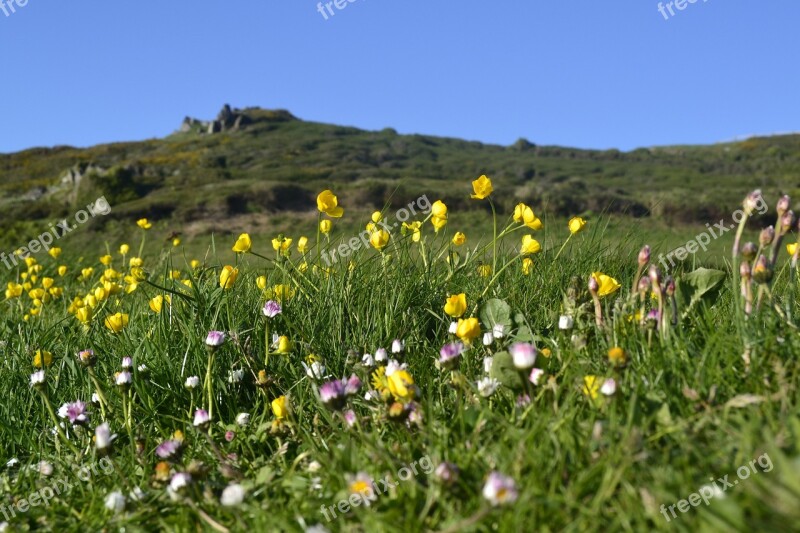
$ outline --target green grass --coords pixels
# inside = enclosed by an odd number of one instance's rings
[[[189,250],[162,245],[166,226],[148,231],[144,267],[150,281],[100,300],[86,328],[67,310],[74,298],[96,290],[104,267],[95,259],[110,249],[115,270],[129,274],[116,250],[122,240],[64,241],[64,255],[57,260],[41,255],[37,283],[51,276],[64,295],[43,304],[39,316],[29,316],[32,303],[27,294],[4,302],[0,445],[4,457],[20,461],[0,472],[6,507],[63,477],[71,481],[72,491],[10,519],[13,528],[76,531],[125,528],[130,531],[210,529],[212,524],[232,530],[296,530],[322,522],[330,531],[527,531],[646,530],[717,531],[721,528],[788,531],[798,519],[798,362],[800,346],[796,325],[766,303],[745,321],[731,273],[690,309],[685,302],[693,293],[689,273],[700,264],[723,265],[733,237],[722,237],[711,254],[677,268],[679,312],[685,315],[663,335],[629,317],[639,309],[638,296],[628,299],[640,247],[657,239],[666,247],[684,243],[686,236],[646,232],[614,217],[597,217],[554,259],[567,234],[565,219],[545,219],[545,229],[535,235],[544,245],[527,277],[514,250],[524,230],[499,243],[498,267],[511,263],[495,280],[478,275],[478,263],[491,263],[491,227],[486,218],[455,211],[447,227],[437,235],[426,222],[421,246],[395,232],[383,256],[364,249],[326,271],[313,267],[316,249],[308,251],[306,270],[296,249],[288,260],[276,259],[266,234],[254,241],[253,253],[235,257],[230,251],[236,235],[188,242]],[[54,408],[78,399],[88,401],[96,387],[75,354],[89,347],[98,355],[94,372],[108,402],[105,417],[117,437],[110,453],[114,474],[99,470],[86,482],[77,479],[76,468],[101,463],[90,436],[104,415],[94,404],[87,429],[68,429],[71,448],[56,434],[42,398],[28,384],[36,349],[54,354],[44,390]],[[408,367],[418,391],[414,399],[419,418],[410,424],[392,419],[387,403],[364,399],[372,371],[360,365],[361,355],[389,347],[394,339],[404,339],[407,348],[397,358]],[[485,332],[497,319],[508,324],[506,336],[485,348],[478,339],[463,356],[457,374],[438,367],[439,349],[453,340],[443,308],[447,295],[463,293]],[[307,377],[301,363],[314,353],[333,377],[359,376],[365,387],[347,401],[358,421],[353,428],[318,400],[318,383]],[[736,468],[766,456],[772,465],[716,498],[667,522],[659,510],[698,491],[711,477],[736,479]],[[350,496],[345,476],[360,472],[399,483],[372,503],[327,522],[320,509]],[[170,472],[193,471],[193,483],[174,500],[155,474],[157,446],[179,429],[185,434],[184,452]],[[269,321],[269,333],[285,334],[295,346],[289,355],[266,354],[265,319],[259,312],[267,296],[255,284],[258,277],[294,288],[280,315]],[[513,341],[535,342],[540,351],[536,364],[548,377],[530,388],[531,404],[516,406],[523,381],[501,362]],[[210,406],[203,384],[210,362],[203,340],[212,328],[229,334],[210,367],[213,419],[207,435],[192,426],[191,409]],[[515,502],[494,508],[480,495],[487,475],[496,470],[514,479],[519,495]],[[598,328],[586,280],[596,270],[618,279],[622,289],[602,299],[605,324]],[[797,302],[783,251],[773,287],[774,301],[797,316]],[[447,460],[459,467],[459,481],[447,486],[428,467],[400,482],[398,470],[419,460],[434,467]],[[483,358],[492,355],[503,386],[488,399],[477,393],[475,382],[485,376]],[[583,391],[585,376],[617,379],[617,394],[592,400]],[[117,515],[103,507],[110,491],[131,492],[137,486],[144,494]],[[333,242],[349,239],[367,220],[349,211],[335,227]],[[149,371],[134,370],[132,387],[125,392],[113,384],[124,355]],[[248,490],[242,505],[227,508],[219,504],[221,490],[236,481]],[[444,261],[453,232],[463,229],[469,236],[457,263]],[[224,264],[237,265],[240,273],[232,289],[220,289],[218,275]],[[116,335],[104,326],[104,318],[118,311],[130,315],[129,325]],[[276,427],[271,401],[288,395],[292,413]],[[129,221],[122,227],[134,256],[144,233]],[[149,299],[169,291],[173,302],[158,315],[149,310]],[[628,366],[615,369],[606,358],[615,345],[627,352]],[[303,232],[315,243],[314,221],[287,233],[296,238]],[[576,317],[572,331],[557,329],[560,314]],[[240,412],[251,413],[250,425],[239,428],[234,421]],[[52,477],[38,473],[40,460],[54,465]],[[202,384],[192,393],[183,384],[193,374]],[[176,268],[192,287],[166,278]],[[88,280],[79,279],[80,268],[92,265],[96,270]],[[245,371],[241,383],[228,382],[233,368]],[[265,388],[255,383],[261,369],[271,380]],[[64,278],[54,273],[62,262],[70,267]],[[204,260],[197,270],[186,264],[195,256]],[[23,281],[15,270],[6,281]]]

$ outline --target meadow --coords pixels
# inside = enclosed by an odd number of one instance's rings
[[[245,232],[186,246],[179,236],[154,238],[159,221],[132,217],[113,241],[96,237],[70,251],[70,240],[22,261],[6,275],[0,415],[0,447],[7,462],[0,475],[4,495],[0,505],[4,530],[245,531],[642,531],[798,530],[800,487],[798,364],[796,223],[788,198],[762,198],[760,191],[741,190],[743,222],[713,243],[714,259],[693,258],[664,273],[650,244],[627,223],[609,216],[549,218],[524,203],[507,204],[502,186],[483,175],[472,182],[452,182],[449,193],[481,211],[461,211],[437,198],[391,232],[382,225],[397,218],[395,204],[366,215],[328,190],[317,193],[315,222],[294,234],[289,226],[267,238]],[[334,263],[323,261],[321,252],[345,244],[363,230],[369,243]],[[762,202],[769,206],[772,229],[748,226]],[[398,197],[402,206],[420,193]]]

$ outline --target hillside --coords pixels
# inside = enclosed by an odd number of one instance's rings
[[[518,201],[526,201],[536,209],[558,216],[605,211],[639,218],[656,217],[670,224],[713,221],[731,214],[747,190],[759,187],[772,197],[781,192],[797,197],[800,191],[800,135],[777,136],[709,146],[678,146],[635,150],[631,152],[585,150],[553,146],[540,146],[521,139],[509,147],[421,135],[400,135],[392,129],[371,131],[299,120],[287,111],[257,109],[232,110],[226,106],[214,122],[187,118],[177,132],[163,139],[107,144],[84,149],[68,147],[37,148],[0,156],[0,221],[3,246],[19,243],[41,231],[43,222],[68,215],[103,194],[113,207],[111,214],[92,225],[93,230],[112,230],[117,221],[146,216],[185,232],[204,235],[212,231],[233,231],[225,222],[240,216],[277,215],[283,221],[306,216],[318,190],[334,186],[343,204],[368,210],[382,207],[388,202],[402,205],[424,193],[443,198],[454,210],[475,209],[466,196],[447,187],[453,180],[464,181],[485,173],[491,176],[499,188],[514,193],[497,199],[507,211]]]

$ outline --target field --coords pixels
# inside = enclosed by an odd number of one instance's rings
[[[315,219],[296,233],[209,238],[205,245],[164,239],[165,227],[145,218],[119,221],[126,239],[96,239],[70,250],[70,239],[18,262],[7,274],[0,410],[0,447],[9,461],[0,475],[5,494],[0,509],[9,530],[48,530],[395,531],[793,530],[800,518],[798,385],[796,267],[785,246],[796,241],[790,213],[777,218],[777,236],[745,223],[713,241],[713,259],[697,255],[664,272],[641,232],[611,215],[548,219],[521,203],[503,210],[503,188],[483,178],[452,183],[451,194],[481,209],[460,211],[434,198],[401,197],[395,205],[365,216],[327,190],[317,194]],[[773,220],[788,207],[752,193],[740,209],[749,214],[766,205]],[[685,241],[663,231],[664,251]]]

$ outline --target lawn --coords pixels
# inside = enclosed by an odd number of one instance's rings
[[[36,254],[8,272],[3,318],[0,445],[8,463],[0,474],[4,492],[0,512],[8,530],[245,531],[642,531],[795,530],[800,516],[798,374],[797,277],[785,245],[794,243],[793,226],[773,237],[748,226],[741,241],[764,239],[753,253],[742,245],[734,255],[734,229],[710,241],[708,252],[691,256],[664,273],[657,255],[684,245],[708,227],[671,228],[652,219],[635,226],[629,218],[600,214],[580,219],[537,217],[524,206],[490,215],[503,190],[478,182],[453,183],[452,190],[486,209],[462,213],[432,202],[398,227],[395,208],[376,214],[344,204],[342,216],[332,194],[321,193],[315,216],[264,222],[262,230],[165,241],[169,229],[145,219],[110,228],[105,238],[84,232],[55,243],[62,251]],[[325,262],[321,253],[358,240],[341,261]],[[318,221],[331,221],[330,233],[318,232]],[[766,198],[773,215],[778,198]]]

